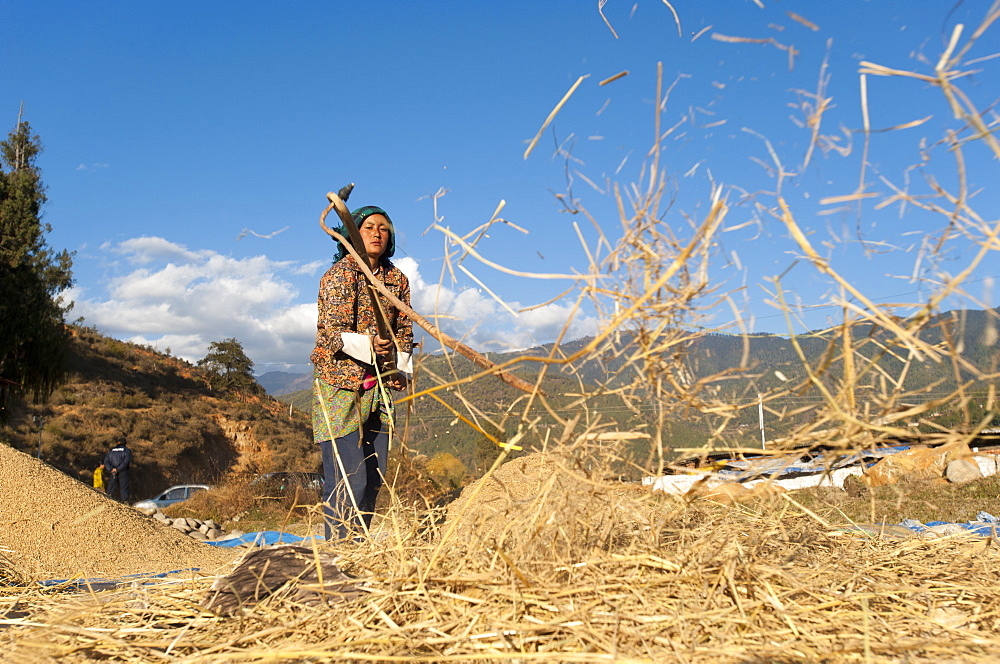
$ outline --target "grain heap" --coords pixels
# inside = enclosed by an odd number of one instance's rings
[[[234,553],[199,542],[174,529],[113,500],[36,459],[5,445],[0,445],[0,546],[9,566],[22,578],[40,580],[71,578],[112,578],[135,574],[152,574],[184,569],[196,569],[211,573],[234,557]]]

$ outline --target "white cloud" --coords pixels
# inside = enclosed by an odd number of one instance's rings
[[[315,275],[326,269],[329,265],[329,260],[323,260],[321,261],[315,261],[303,264],[293,268],[293,274],[306,275],[310,276]]]
[[[188,262],[198,260],[199,256],[206,257],[212,256],[212,252],[196,252],[188,250],[185,246],[177,244],[160,237],[145,236],[125,240],[117,244],[107,242],[102,245],[102,249],[123,256],[129,263],[142,265],[161,260],[174,260],[182,262]]]
[[[414,259],[407,257],[395,262],[411,280],[411,305],[420,313],[436,324],[447,334],[478,350],[499,351],[521,349],[553,341],[569,320],[574,308],[556,302],[514,315],[485,292],[473,287],[456,290],[443,285],[429,283],[424,280]],[[596,318],[578,313],[572,320],[566,339],[574,339],[596,334],[598,327]],[[437,350],[441,345],[427,335],[422,340],[427,351]],[[505,302],[516,312],[527,306],[518,301]]]
[[[111,267],[120,271],[101,290],[94,284],[74,289],[67,296],[76,302],[73,312],[105,334],[165,350],[193,362],[204,356],[210,342],[232,337],[238,339],[260,372],[272,370],[308,371],[308,360],[315,338],[317,273],[325,264],[275,261],[265,256],[231,258],[210,250],[194,250],[159,237],[140,237],[102,246],[102,251],[120,257]],[[516,317],[478,288],[452,288],[425,281],[414,258],[405,257],[395,262],[411,279],[411,301],[415,309],[450,335],[479,350],[505,350],[523,348],[554,340],[568,319],[572,308],[556,303],[521,313]],[[596,320],[579,315],[573,322],[568,340],[596,333]],[[440,344],[418,330],[428,352],[436,351]],[[523,306],[518,302],[507,303],[516,310]]]
[[[96,295],[92,285],[88,291],[70,294],[77,301],[73,313],[84,316],[86,322],[113,336],[151,345],[193,362],[205,355],[209,343],[231,337],[238,339],[254,363],[285,363],[305,365],[315,337],[315,302],[301,303],[300,289],[287,279],[299,266],[261,256],[240,259],[224,256],[210,250],[193,251],[182,245],[157,237],[142,237],[103,247],[107,251],[121,256],[129,267],[109,281],[105,294]]]

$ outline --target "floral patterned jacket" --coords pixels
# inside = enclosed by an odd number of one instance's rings
[[[319,289],[316,345],[311,355],[311,359],[321,379],[335,388],[356,391],[360,390],[364,376],[372,371],[371,367],[343,353],[342,331],[377,336],[377,330],[372,304],[364,275],[352,256],[346,256],[332,265],[321,279]],[[406,314],[397,310],[383,295],[378,294],[399,347],[404,352],[412,352],[413,341],[412,322]],[[410,289],[407,277],[387,259],[382,259],[374,272],[391,292],[403,302],[409,305]]]

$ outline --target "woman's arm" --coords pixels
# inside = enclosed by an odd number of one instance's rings
[[[356,287],[356,275],[352,270],[340,269],[331,269],[321,278],[317,304],[318,308],[317,327],[317,345],[327,350],[332,354],[345,348],[343,333],[355,333],[354,326]],[[351,351],[361,345],[354,339],[351,343]],[[370,342],[368,354],[370,358]]]

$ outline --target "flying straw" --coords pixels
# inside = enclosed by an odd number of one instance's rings
[[[523,156],[526,160],[538,142],[543,132],[559,112],[563,106],[573,94],[578,87],[590,74],[579,77],[569,90],[550,113],[535,136],[530,143]]]

